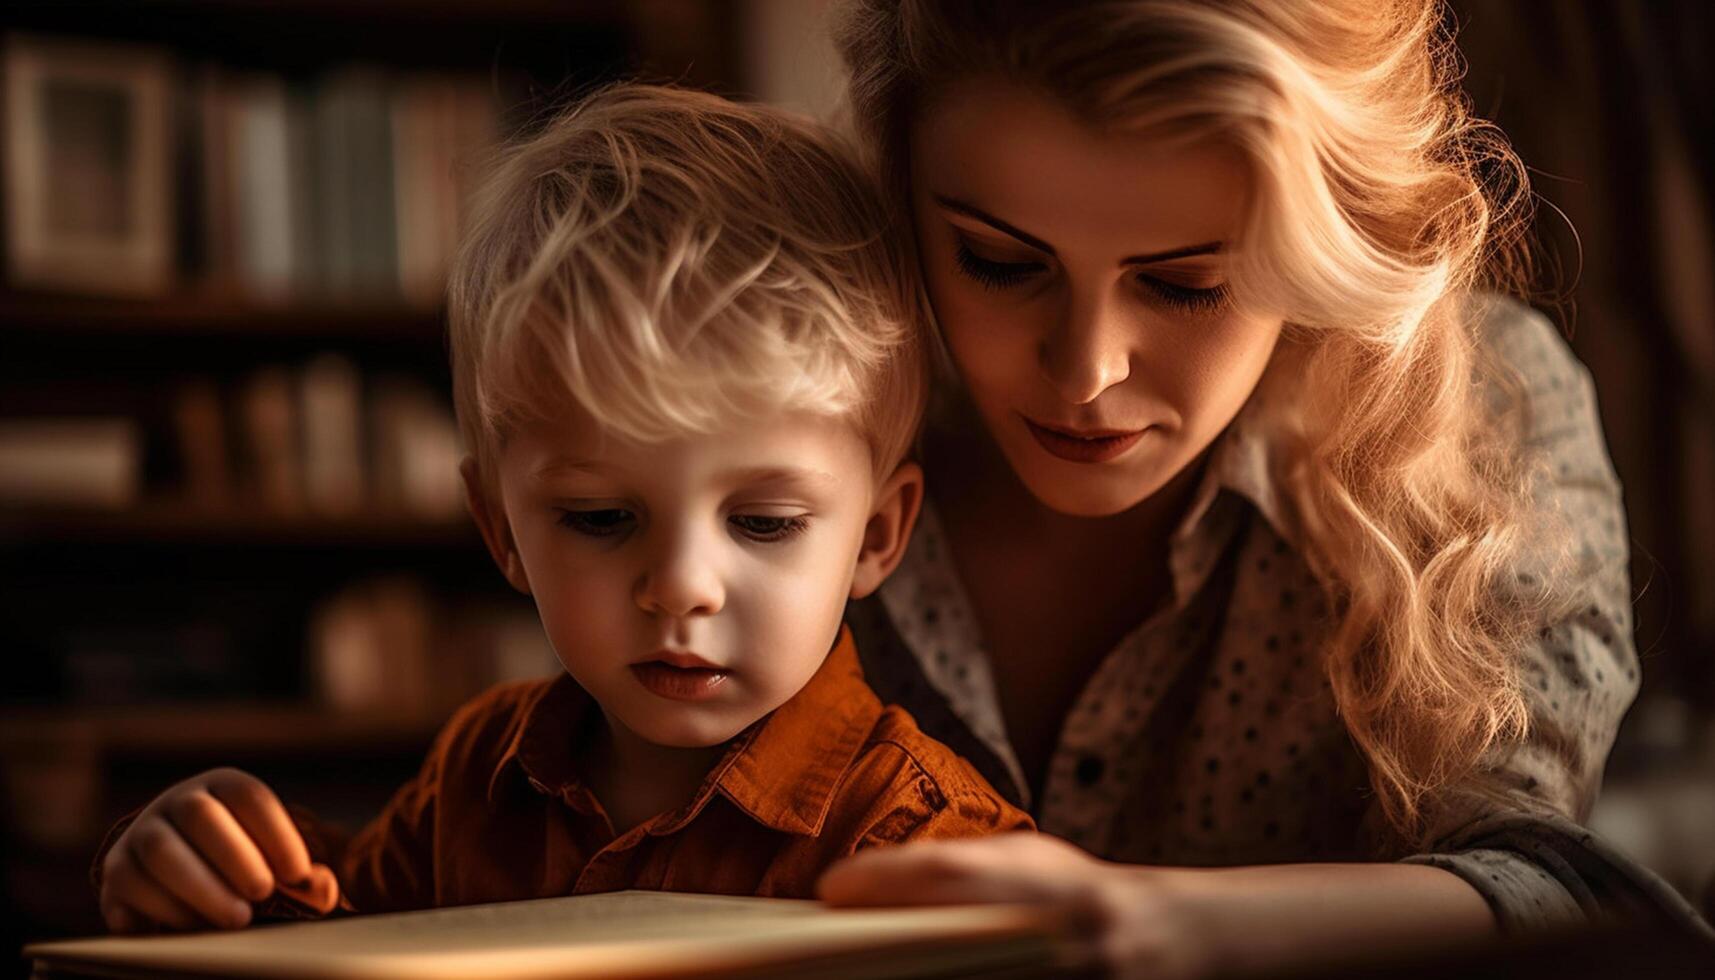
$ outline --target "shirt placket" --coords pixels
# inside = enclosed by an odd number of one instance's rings
[[[1231,542],[1239,521],[1235,499],[1221,494],[1194,510],[1183,532],[1172,537],[1169,556],[1174,598],[1119,643],[1098,666],[1075,699],[1050,760],[1042,803],[1038,810],[1040,828],[1093,851],[1105,852],[1134,775],[1127,755],[1163,697],[1170,679],[1182,670],[1187,658],[1207,648],[1205,631],[1194,601],[1206,584],[1222,549]]]

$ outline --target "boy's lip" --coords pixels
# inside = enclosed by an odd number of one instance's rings
[[[696,669],[726,672],[728,668],[716,664],[689,651],[677,651],[662,649],[638,664],[659,663],[682,669]]]
[[[713,697],[730,675],[730,671],[689,652],[663,650],[656,653],[651,659],[631,664],[630,670],[641,685],[658,696],[677,701],[700,701]]]

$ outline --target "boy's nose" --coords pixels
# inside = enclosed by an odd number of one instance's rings
[[[724,589],[721,578],[691,541],[664,550],[643,573],[637,584],[635,597],[639,607],[648,612],[676,617],[714,614],[724,605]]]

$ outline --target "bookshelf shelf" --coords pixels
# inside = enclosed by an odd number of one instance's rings
[[[152,755],[263,754],[285,752],[341,751],[356,746],[410,748],[428,743],[436,731],[439,720],[391,715],[341,713],[313,703],[235,701],[215,703],[195,702],[100,708],[49,706],[11,707],[0,718],[0,754],[21,753],[40,746],[76,746],[105,754]]]
[[[224,341],[301,339],[331,342],[370,341],[401,342],[439,346],[444,339],[444,313],[438,309],[418,309],[394,303],[363,302],[265,303],[241,297],[190,293],[156,299],[128,300],[47,293],[15,293],[0,297],[0,336],[8,340],[47,337],[104,339],[114,337],[216,339]]]
[[[166,504],[121,511],[27,508],[0,509],[0,548],[43,543],[115,545],[142,544],[312,548],[377,548],[480,549],[480,535],[466,516],[431,519],[398,512],[371,510],[341,515],[271,513],[266,511],[220,510]]]

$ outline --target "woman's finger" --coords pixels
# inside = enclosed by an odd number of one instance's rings
[[[160,818],[135,825],[128,837],[133,857],[155,884],[192,910],[201,920],[222,928],[241,928],[251,920],[250,904],[231,889],[223,878],[215,872],[170,823]]]
[[[275,889],[274,875],[261,851],[226,805],[203,788],[176,796],[164,809],[166,816],[183,837],[226,882],[234,893],[253,902],[265,900]]]
[[[975,842],[934,842],[913,843],[901,847],[869,849],[834,865],[818,882],[818,897],[834,905],[922,905],[976,902],[1032,901],[1039,897],[1032,888],[1025,888],[1001,866],[982,860],[986,849],[961,846]]]
[[[205,784],[209,793],[226,807],[263,854],[274,876],[276,888],[282,884],[299,886],[309,877],[312,863],[302,836],[278,797],[262,782],[242,771],[229,769],[213,772]]]
[[[835,905],[910,905],[995,902],[1074,905],[1088,904],[1092,885],[1101,878],[1100,865],[1087,852],[1056,838],[1028,832],[975,839],[923,841],[863,851],[829,869],[818,884],[818,895]]]

